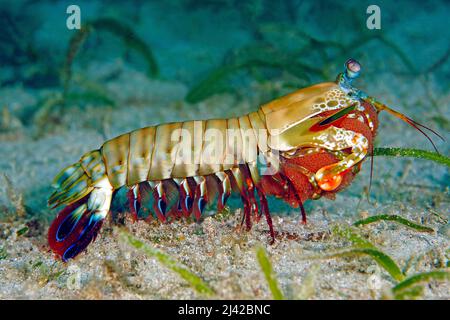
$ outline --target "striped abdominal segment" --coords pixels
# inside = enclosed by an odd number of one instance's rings
[[[164,124],[153,127],[143,128],[107,141],[100,150],[104,160],[107,174],[112,186],[116,189],[124,185],[130,187],[138,183],[149,181],[158,181],[166,179],[182,178],[203,176],[225,171],[242,164],[255,162],[261,150],[267,152],[267,131],[264,126],[264,121],[258,111],[239,118],[206,120]]]

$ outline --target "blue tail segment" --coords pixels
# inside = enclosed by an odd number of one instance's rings
[[[90,196],[86,196],[78,201],[64,208],[58,215],[50,227],[48,234],[48,240],[51,249],[65,261],[73,258],[83,251],[96,237],[103,223],[104,218],[102,215],[92,212],[87,209],[87,201]]]

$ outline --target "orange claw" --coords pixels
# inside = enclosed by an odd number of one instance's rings
[[[342,181],[342,177],[339,173],[338,175],[331,176],[329,177],[325,177],[319,181],[318,182],[319,187],[323,190],[326,191],[331,191],[335,190],[341,183]]]
[[[316,179],[319,186],[322,190],[327,191],[332,191],[336,189],[341,183],[343,178],[342,177],[343,173],[332,175],[324,175],[323,173],[333,165],[329,166],[326,166],[317,171],[316,175]]]

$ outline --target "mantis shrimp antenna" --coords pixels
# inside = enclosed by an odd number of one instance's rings
[[[428,130],[438,137],[443,141],[445,141],[445,140],[442,136],[432,129],[426,126],[421,124],[414,120],[401,113],[390,108],[384,104],[377,101],[373,98],[369,98],[369,102],[375,106],[378,111],[386,110],[389,113],[400,119],[408,124],[423,134],[430,142],[437,153],[439,153],[439,152],[434,142],[428,134],[421,129],[422,128]]]

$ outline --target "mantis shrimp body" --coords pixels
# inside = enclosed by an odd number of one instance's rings
[[[352,86],[352,81],[360,74],[360,64],[351,58],[345,65],[345,71],[338,75],[336,82],[321,83],[302,89],[264,105],[256,111],[237,118],[190,121],[163,124],[144,128],[124,134],[104,143],[100,149],[88,152],[76,163],[68,167],[56,176],[53,186],[57,189],[49,199],[49,206],[66,205],[49,228],[48,238],[51,249],[65,261],[74,257],[85,249],[96,236],[110,210],[111,203],[116,190],[126,186],[131,212],[134,218],[138,219],[145,194],[153,199],[153,212],[146,219],[156,218],[163,222],[169,219],[194,216],[197,220],[201,218],[205,206],[217,198],[217,206],[220,211],[225,205],[232,191],[239,192],[244,208],[243,220],[249,231],[253,221],[258,221],[264,214],[273,242],[274,234],[266,196],[271,195],[283,199],[293,207],[300,207],[302,214],[302,221],[306,224],[306,215],[303,206],[304,201],[325,196],[331,198],[351,182],[365,157],[372,152],[374,137],[377,131],[379,111],[385,110],[401,118],[422,132],[418,123],[391,109]]]

